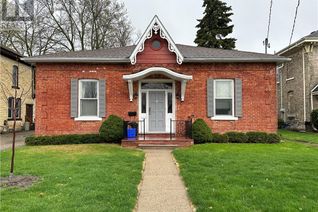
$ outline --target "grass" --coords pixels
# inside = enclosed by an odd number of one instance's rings
[[[188,193],[198,211],[301,211],[318,211],[318,148],[312,147],[297,143],[288,142],[277,144],[212,144],[196,145],[190,148],[184,149],[178,149],[173,152],[180,165],[181,174],[188,189]]]
[[[142,164],[144,156],[143,151],[123,149],[116,145],[94,144],[90,145],[72,145],[50,146],[23,147],[16,150],[16,158],[15,175],[32,175],[40,177],[42,179],[31,187],[26,189],[16,188],[9,188],[1,189],[1,198],[0,211],[131,211],[135,206],[137,194],[137,186],[141,179]],[[8,176],[10,160],[11,151],[3,151],[1,154],[1,176]]]
[[[282,129],[277,132],[285,139],[293,141],[300,141],[312,143],[317,143],[318,145],[318,133],[308,132],[300,132],[285,130]]]

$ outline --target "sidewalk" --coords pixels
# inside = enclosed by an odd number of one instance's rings
[[[12,133],[8,133],[4,134],[0,134],[0,151],[7,149],[12,147]],[[24,140],[26,139],[24,138],[30,136],[34,134],[34,131],[21,131],[16,133],[16,147],[21,146],[25,144]]]
[[[177,168],[174,162],[170,149],[146,149],[145,169],[143,175],[143,182],[142,180],[136,211],[139,212],[158,212],[160,211],[165,212],[178,211],[187,212],[193,211],[190,205],[190,202],[187,196],[186,190]]]

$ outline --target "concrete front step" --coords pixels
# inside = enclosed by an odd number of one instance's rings
[[[183,139],[181,140],[175,140],[171,141],[163,140],[165,141],[155,140],[141,140],[143,141],[135,140],[122,140],[121,145],[121,146],[126,147],[138,147],[142,148],[147,147],[145,148],[152,147],[169,147],[173,148],[178,147],[185,147],[193,145],[193,140],[191,139]]]

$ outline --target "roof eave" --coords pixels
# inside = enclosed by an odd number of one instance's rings
[[[208,63],[219,63],[234,62],[241,63],[239,62],[250,63],[260,62],[263,63],[271,63],[269,62],[277,63],[286,62],[292,60],[289,58],[185,58],[184,61],[190,63],[190,62],[197,63],[195,62]]]
[[[24,61],[32,63],[74,63],[72,62],[81,63],[128,63],[131,61],[127,58],[72,58],[54,57],[49,57],[45,58],[23,58]]]
[[[282,55],[287,52],[303,44],[303,43],[310,42],[318,42],[318,38],[304,38],[300,39],[301,40],[295,42],[295,43],[289,45],[276,53],[274,54],[277,55]]]

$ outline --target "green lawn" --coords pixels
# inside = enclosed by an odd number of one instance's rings
[[[312,147],[297,143],[287,142],[277,144],[212,144],[196,145],[190,148],[174,150],[174,154],[180,165],[181,174],[188,189],[188,193],[192,201],[199,211],[301,211],[318,211],[318,148]]]
[[[299,132],[284,130],[279,130],[278,132],[284,139],[300,141],[314,143],[318,143],[318,133],[304,132]]]
[[[143,151],[123,149],[117,145],[97,144],[90,145],[71,145],[49,146],[23,147],[16,150],[16,175],[35,175],[42,179],[33,186],[26,189],[12,188],[1,189],[1,198],[0,211],[131,211],[135,206],[137,194],[137,186],[141,179],[142,164],[144,156]],[[1,176],[8,176],[10,151],[1,152]]]

